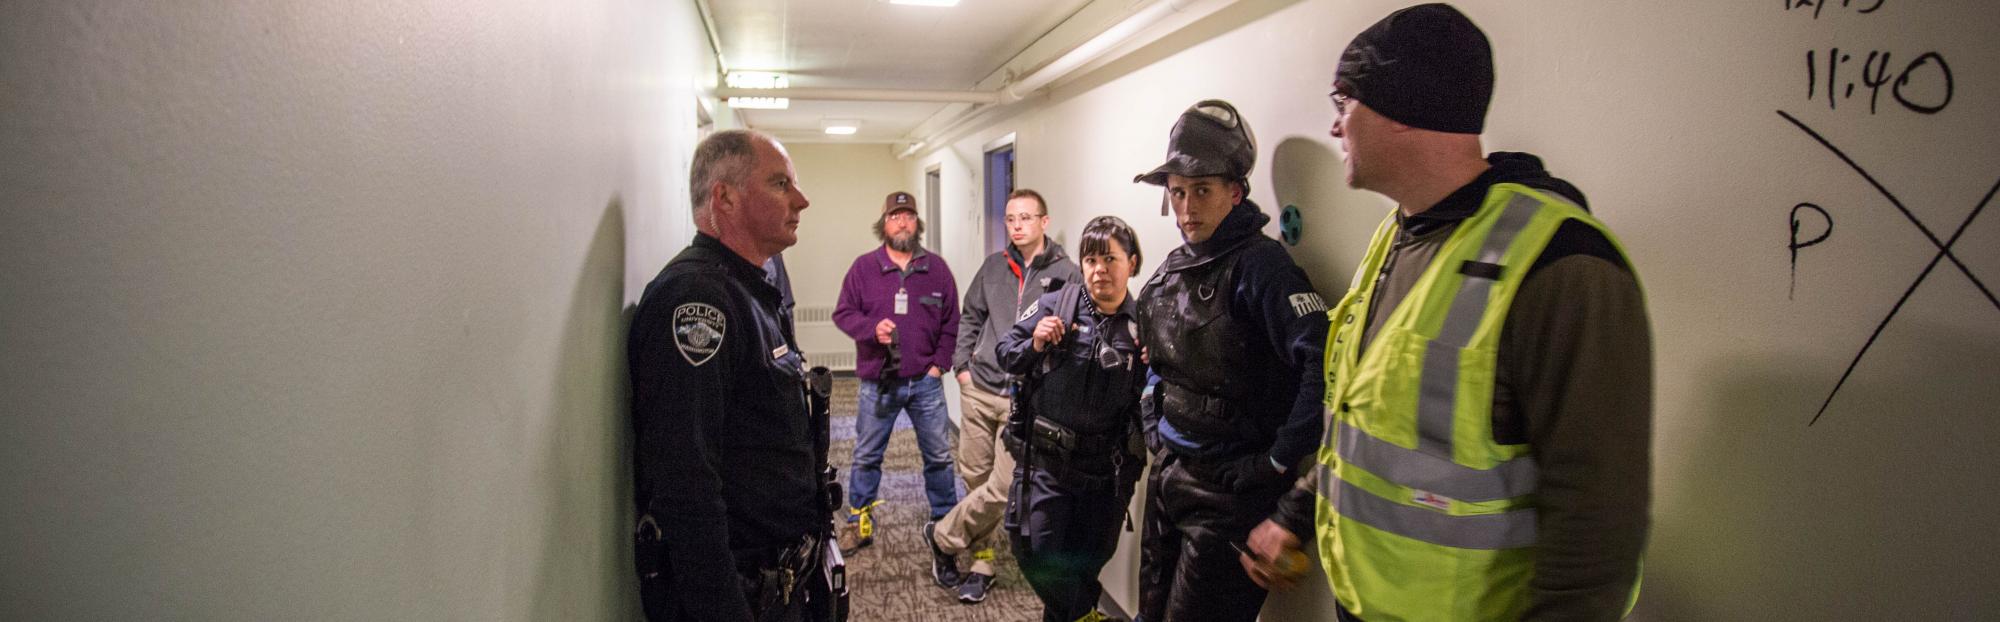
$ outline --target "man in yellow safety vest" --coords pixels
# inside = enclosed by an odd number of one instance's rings
[[[1650,332],[1639,280],[1615,236],[1588,211],[1581,191],[1545,171],[1535,155],[1484,152],[1479,138],[1493,86],[1492,54],[1485,35],[1463,14],[1444,4],[1425,4],[1395,12],[1358,35],[1339,59],[1330,96],[1336,109],[1331,134],[1343,148],[1347,184],[1382,194],[1398,204],[1378,229],[1345,297],[1333,308],[1326,352],[1327,417],[1316,466],[1268,521],[1254,529],[1241,563],[1259,583],[1283,589],[1302,577],[1307,566],[1295,563],[1302,536],[1312,535],[1344,620],[1617,620],[1635,603],[1648,520],[1652,375]]]

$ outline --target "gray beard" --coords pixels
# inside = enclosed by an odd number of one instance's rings
[[[900,253],[913,253],[920,248],[919,244],[914,233],[910,233],[902,236],[891,236],[886,243],[888,247]]]

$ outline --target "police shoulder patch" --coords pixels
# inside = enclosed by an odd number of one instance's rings
[[[693,366],[701,366],[710,360],[721,347],[726,332],[726,316],[722,311],[711,305],[703,303],[687,303],[674,308],[672,324],[675,344],[681,355]]]
[[[1031,304],[1023,310],[1023,312],[1017,317],[1016,322],[1024,321],[1035,315],[1039,311],[1040,305],[1038,304]]]

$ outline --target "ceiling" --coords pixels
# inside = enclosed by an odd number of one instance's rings
[[[731,71],[775,71],[787,73],[794,88],[969,90],[1087,4],[1091,0],[964,0],[956,7],[895,6],[882,0],[706,0],[722,58]],[[917,125],[951,104],[910,102],[811,101],[793,99],[789,110],[739,110],[746,124],[792,142],[814,140],[894,143],[910,134]],[[863,122],[854,137],[829,137],[821,132],[821,119],[849,119]]]

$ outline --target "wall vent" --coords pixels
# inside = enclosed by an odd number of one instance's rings
[[[833,306],[817,305],[802,305],[795,307],[794,312],[795,323],[799,324],[818,323],[830,323]]]
[[[854,371],[856,363],[854,350],[845,351],[807,351],[806,356],[808,365],[815,366],[824,366],[833,371]]]
[[[854,341],[839,330],[831,321],[832,305],[800,305],[794,308],[794,318],[800,349],[804,351],[810,365],[823,365],[834,371],[851,371],[855,368],[856,358]]]

